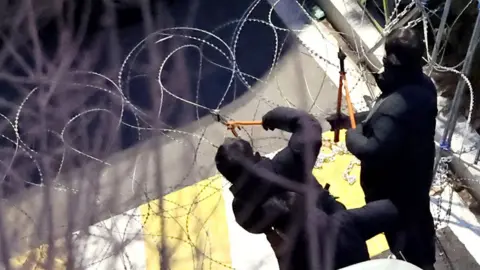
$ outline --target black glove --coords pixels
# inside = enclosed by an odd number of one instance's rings
[[[272,248],[277,259],[280,260],[283,256],[286,250],[285,250],[288,239],[283,235],[279,232],[273,229],[265,233],[266,237]]]
[[[329,115],[325,120],[330,124],[331,128],[330,130],[333,131],[341,129],[348,129],[350,126],[350,120],[348,116],[342,113],[339,117],[337,114],[338,113],[336,113]]]
[[[262,125],[265,130],[271,130],[278,129],[289,132],[292,132],[292,127],[295,123],[295,120],[298,120],[300,116],[307,113],[300,110],[295,109],[286,107],[278,107],[273,109],[265,114],[262,119]]]

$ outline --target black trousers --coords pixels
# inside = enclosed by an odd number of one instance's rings
[[[315,217],[313,220],[316,226],[321,250],[319,257],[322,266],[321,269],[337,269],[345,267],[368,260],[369,256],[366,241],[374,236],[392,228],[398,221],[398,210],[390,200],[380,200],[372,202],[360,208],[346,210],[344,206],[339,202],[329,200],[325,200],[322,208],[335,209],[337,210],[330,214],[319,210],[314,213]],[[280,269],[310,269],[308,265],[308,242],[313,240],[303,229],[304,224],[294,224],[301,227],[300,237],[294,240],[295,242],[292,256],[287,260],[289,267]],[[285,231],[284,234],[289,235]]]
[[[430,211],[429,198],[425,198],[422,200],[416,200],[414,204],[410,198],[411,201],[407,203],[403,202],[396,202],[395,204],[399,211],[399,222],[397,228],[385,232],[386,239],[392,252],[399,259],[403,259],[423,269],[432,269],[435,262],[435,234],[434,221]],[[369,202],[368,198],[365,199]]]

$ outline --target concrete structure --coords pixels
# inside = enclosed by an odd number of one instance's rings
[[[204,116],[197,121],[193,117],[191,122],[173,130],[164,130],[128,149],[114,154],[99,164],[95,161],[81,170],[63,173],[57,180],[67,188],[50,188],[51,208],[50,216],[46,218],[44,209],[46,188],[34,187],[4,201],[0,205],[3,226],[2,233],[6,235],[9,243],[8,250],[11,255],[21,254],[30,248],[46,243],[51,234],[58,238],[72,231],[87,230],[90,225],[126,212],[145,203],[215,174],[214,158],[216,146],[222,142],[226,131],[224,126],[214,121],[210,114]],[[336,85],[312,56],[297,42],[295,35],[290,35],[288,42],[284,42],[288,31],[279,31],[276,37],[282,41],[276,44],[272,28],[266,19],[261,23],[254,21],[246,21],[239,40],[235,47],[241,70],[259,80],[246,92],[221,108],[221,113],[237,120],[257,119],[265,112],[275,106],[292,106],[308,110],[317,115],[322,115],[333,110],[336,96]],[[212,30],[224,23],[239,18],[247,10],[249,3],[240,1],[233,3],[215,0],[200,6],[194,27]],[[260,128],[249,129],[254,147],[263,153],[270,153],[285,145],[285,135],[279,132],[267,133]],[[206,62],[203,69],[208,71],[202,80],[209,82],[201,88],[203,97],[213,96],[215,90],[225,92],[225,69],[208,67]],[[124,40],[134,44],[140,41],[143,25],[135,25],[121,33]],[[185,115],[195,110],[195,106],[175,107],[175,99],[163,92],[165,99],[165,106],[170,105],[177,115]],[[218,34],[225,40],[229,40],[237,24],[235,20],[228,30]],[[268,14],[271,8],[267,2],[261,2],[255,10],[261,14]],[[186,81],[188,73],[177,72],[176,80]],[[280,57],[274,55],[275,45],[284,49]],[[176,2],[178,11],[188,15],[182,3]],[[224,11],[212,14],[211,6],[217,6],[216,12],[223,6]],[[225,59],[216,59],[206,53],[209,59],[224,63]],[[337,49],[322,39],[321,44],[328,44],[331,51]],[[328,73],[337,72],[333,66],[328,65]],[[192,59],[197,61],[197,54],[193,53]],[[215,108],[217,101],[213,100],[211,107]],[[192,70],[198,69],[198,65],[191,65]]]
[[[324,10],[328,20],[334,27],[338,31],[343,34],[343,36],[356,51],[362,53],[364,57],[361,61],[366,63],[371,70],[379,70],[382,66],[381,60],[384,54],[382,46],[375,48],[375,45],[379,43],[383,37],[381,33],[375,28],[361,6],[354,0],[339,1],[323,0],[316,0],[320,7]]]

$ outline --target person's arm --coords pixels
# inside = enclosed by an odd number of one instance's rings
[[[313,120],[314,122],[318,122],[312,115],[307,112],[303,110],[293,108],[285,107],[280,106],[273,109],[266,113],[262,118],[262,125],[266,130],[270,130],[279,129],[291,133],[295,133],[299,126],[302,122],[301,120]]]
[[[348,115],[342,113],[339,117],[336,113],[333,113],[326,117],[326,121],[329,123],[330,127],[330,131],[333,131],[341,129],[347,129],[351,127],[351,123],[350,118]],[[368,115],[369,115],[370,111],[365,111],[363,112],[358,112],[354,114],[355,122],[357,126],[367,119]]]
[[[335,205],[335,209],[333,209],[333,203],[336,202],[332,195],[321,186],[311,174],[307,175],[303,175],[300,179],[309,178],[306,180],[300,180],[300,183],[296,181],[286,178],[286,177],[259,166],[257,166],[250,160],[236,158],[236,162],[241,165],[244,171],[253,177],[263,182],[270,183],[275,186],[282,188],[284,190],[304,195],[308,192],[311,192],[310,195],[316,197],[316,208],[323,211],[330,212],[334,212],[345,206],[339,204]]]
[[[322,129],[320,124],[315,117],[304,111],[285,107],[277,107],[264,115],[262,122],[265,129],[270,130],[278,129],[292,133],[287,147],[280,151],[272,160],[277,166],[287,168],[293,168],[301,166],[308,170],[313,169],[322,144]]]
[[[363,125],[359,124],[357,128],[347,130],[346,137],[346,146],[349,151],[360,160],[382,160],[398,150],[401,149],[406,127],[404,123],[407,112],[407,104],[404,97],[399,93],[394,93],[384,102],[376,113],[381,115],[375,117],[375,120],[371,122],[371,128],[373,132],[372,136],[366,137],[363,131]]]
[[[232,203],[232,207],[236,222],[247,231],[254,234],[266,233],[278,222],[284,223],[286,220],[289,214],[288,202],[277,196],[273,196],[260,205],[235,198]]]
[[[398,223],[398,211],[394,204],[389,200],[380,200],[371,202],[360,208],[347,210],[347,213],[354,225],[358,230],[365,241],[381,233],[395,229]]]

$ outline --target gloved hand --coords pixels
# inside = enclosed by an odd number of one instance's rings
[[[302,112],[296,109],[285,107],[278,107],[273,109],[265,114],[262,118],[262,125],[265,130],[269,130],[280,129],[286,131],[291,131],[291,126],[293,121],[298,118],[298,117]]]
[[[266,114],[262,119],[262,126],[265,130],[270,131],[268,130],[272,131],[274,130],[276,125],[275,126],[275,121],[276,120],[272,119],[271,115]]]
[[[338,114],[337,116],[337,113],[333,113],[326,117],[326,121],[330,124],[331,128],[330,130],[332,131],[342,129],[346,129],[350,128],[350,120],[348,116],[342,113],[339,118]]]
[[[277,258],[278,259],[282,258],[282,255],[284,255],[287,239],[282,235],[278,232],[273,229],[265,233],[266,237],[272,248]]]

